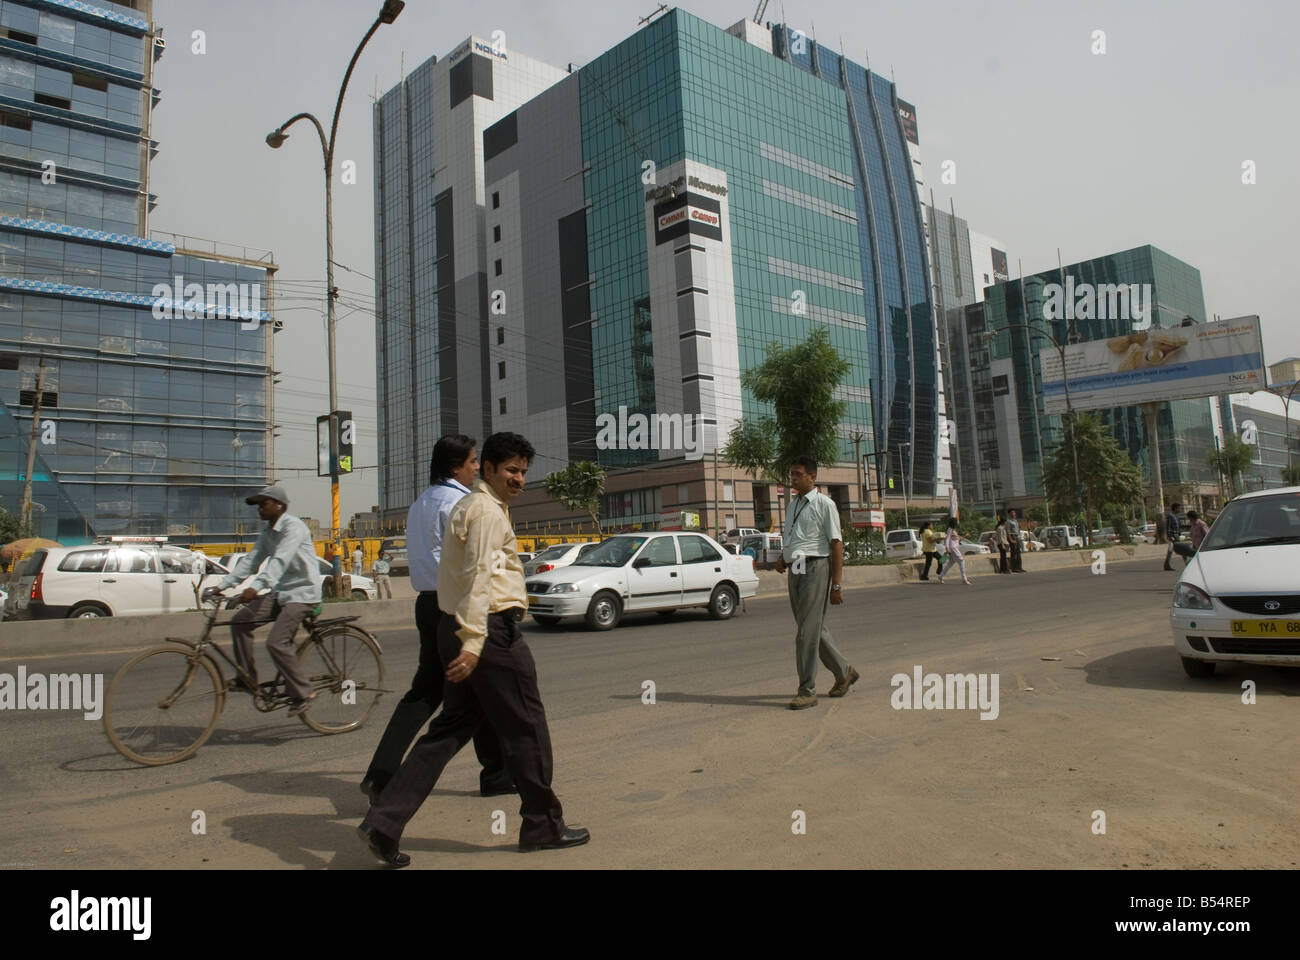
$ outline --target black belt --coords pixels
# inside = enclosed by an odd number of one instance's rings
[[[516,622],[522,621],[526,615],[527,611],[525,607],[514,607],[489,614],[489,618],[494,617],[510,620]]]

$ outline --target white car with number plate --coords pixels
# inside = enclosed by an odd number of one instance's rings
[[[607,630],[617,626],[625,612],[656,611],[666,615],[680,608],[705,607],[715,619],[731,618],[739,601],[755,595],[758,583],[751,556],[731,554],[710,537],[695,533],[654,532],[611,536],[583,557],[582,563],[528,576],[526,582],[530,614],[541,624],[552,627],[564,617],[583,616],[591,629]]]
[[[1300,666],[1300,486],[1249,493],[1229,501],[1176,583],[1170,618],[1175,647],[1189,676],[1204,677],[1214,673],[1216,661]]]

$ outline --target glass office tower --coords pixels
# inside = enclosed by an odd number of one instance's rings
[[[489,296],[499,289],[508,310],[490,318],[487,353],[493,428],[525,431],[556,464],[591,458],[610,468],[658,467],[683,454],[678,450],[597,447],[597,417],[682,414],[700,418],[706,452],[739,420],[773,413],[740,386],[740,373],[761,363],[772,343],[790,347],[822,328],[851,367],[835,396],[846,403],[840,459],[852,463],[857,433],[862,454],[889,447],[897,492],[908,473],[919,496],[932,492],[936,479],[938,357],[921,215],[907,133],[893,85],[784,28],[743,23],[725,31],[676,8],[493,124],[483,134],[487,204],[485,237]]]
[[[1054,336],[1059,342],[1096,340],[1131,332],[1135,321],[1129,316],[1100,316],[1070,321],[1044,319],[1050,286],[1118,284],[1149,285],[1150,325],[1157,328],[1205,322],[1206,314],[1199,269],[1148,245],[1001,283],[986,290],[987,331],[997,332],[1011,323],[1027,323]],[[1042,460],[1066,441],[1061,417],[1043,412],[1040,350],[1052,347],[1051,341],[1021,328],[1001,331],[992,339],[988,370],[982,374],[990,379],[999,417],[1000,483],[1006,496],[1042,495]],[[1166,489],[1184,487],[1211,488],[1216,478],[1206,458],[1213,447],[1214,433],[1209,400],[1185,400],[1160,404],[1158,415],[1163,484]],[[1149,443],[1140,407],[1134,406],[1090,411],[1106,425],[1132,460],[1150,474]]]
[[[166,535],[187,541],[225,542],[250,518],[242,498],[265,483],[271,453],[272,259],[268,254],[149,234],[149,160],[159,147],[151,135],[151,113],[160,96],[153,86],[153,67],[164,46],[151,21],[151,2],[89,4],[78,0],[5,0],[0,5],[0,407],[0,498],[11,513],[20,510],[33,415],[40,400],[37,452],[32,477],[34,532],[69,544],[104,534]]]

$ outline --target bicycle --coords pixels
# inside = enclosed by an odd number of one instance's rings
[[[230,692],[252,693],[255,709],[266,714],[291,705],[281,674],[254,687],[251,675],[210,639],[221,606],[217,603],[208,617],[198,641],[169,637],[162,646],[145,651],[127,662],[115,675],[107,692],[103,718],[107,737],[118,752],[136,763],[152,766],[174,763],[192,756],[210,738]],[[363,726],[385,692],[382,651],[375,637],[354,623],[356,616],[320,620],[320,603],[302,622],[308,633],[295,652],[317,697],[299,717],[312,731],[329,736],[345,733]],[[227,685],[214,651],[234,669],[235,679]]]

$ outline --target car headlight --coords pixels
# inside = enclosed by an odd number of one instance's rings
[[[1195,609],[1212,609],[1213,605],[1210,596],[1200,588],[1187,583],[1179,583],[1175,589],[1173,603],[1175,607]]]
[[[552,585],[547,592],[550,593],[576,592],[580,592],[580,585],[576,583],[558,583]]]

